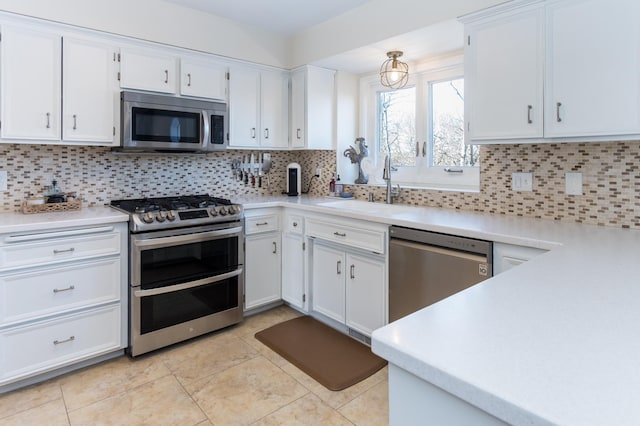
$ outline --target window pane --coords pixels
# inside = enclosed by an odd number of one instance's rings
[[[432,135],[433,139],[432,148],[432,166],[479,166],[479,147],[474,145],[469,146],[464,144],[464,80],[460,78],[431,84]]]
[[[391,150],[391,161],[394,166],[415,166],[416,159],[415,152],[416,130],[416,88],[412,87],[388,92],[378,92],[378,132],[379,150],[384,156]]]

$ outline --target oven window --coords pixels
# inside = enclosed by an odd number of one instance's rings
[[[140,321],[142,334],[165,328],[227,310],[238,307],[238,277],[233,277],[222,281],[189,289],[151,296],[142,297],[140,301],[141,305]]]
[[[207,278],[229,272],[237,269],[239,263],[238,254],[238,236],[231,237],[146,250],[140,251],[140,283],[142,289],[149,289],[174,285]]]
[[[134,107],[132,110],[132,139],[140,141],[166,142],[192,144],[199,144],[201,139],[200,134],[200,126],[201,114],[195,113]]]

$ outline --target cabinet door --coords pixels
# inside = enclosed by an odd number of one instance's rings
[[[545,136],[590,136],[640,133],[640,25],[640,2],[625,0],[552,1],[547,7],[547,68],[545,92],[546,105],[545,114]]]
[[[181,60],[181,67],[180,93],[184,95],[227,101],[226,67],[220,65],[186,60]]]
[[[3,26],[0,63],[1,83],[1,121],[2,125],[1,134],[2,138],[23,139],[60,140],[61,82],[61,39],[58,35],[36,31],[29,29]]]
[[[268,147],[288,147],[288,78],[284,73],[276,72],[262,72],[261,79],[261,124],[260,128],[261,146]]]
[[[305,107],[306,103],[305,98],[305,69],[294,71],[291,77],[291,127],[290,131],[291,145],[292,148],[304,148],[306,143],[305,133],[306,129],[305,122]]]
[[[105,145],[112,145],[118,142],[115,136],[116,121],[116,109],[120,107],[117,102],[118,90],[116,82],[115,51],[114,47],[87,40],[65,38],[63,42],[63,117],[62,121],[63,129],[63,141],[79,141],[98,142]]]
[[[345,323],[345,276],[348,272],[344,251],[336,249],[320,244],[314,244],[313,251],[312,274],[312,302],[313,310],[341,323]]]
[[[232,68],[230,71],[229,84],[229,100],[230,140],[229,145],[232,147],[258,147],[260,143],[259,139],[258,110],[260,79],[260,74],[257,70],[245,68]]]
[[[333,141],[334,137],[335,121],[335,71],[317,67],[307,66],[306,91],[306,108],[305,117],[306,135],[305,146],[309,149],[335,149]]]
[[[283,233],[282,240],[282,299],[301,309],[305,309],[304,292],[304,263],[303,236],[295,234]]]
[[[543,138],[543,45],[544,11],[540,6],[521,13],[500,18],[469,27],[465,49],[465,82],[467,86],[466,113],[469,131],[467,136],[474,142],[494,139]]]
[[[281,264],[280,243],[280,234],[275,232],[270,233],[254,235],[246,237],[245,255],[245,309],[249,309],[280,300],[281,296],[280,273]]]
[[[386,304],[386,269],[385,262],[361,255],[347,254],[346,305],[346,325],[368,336],[376,329],[387,323]]]
[[[127,88],[167,93],[176,93],[177,83],[177,58],[165,55],[160,52],[150,51],[138,51],[123,49],[121,51],[121,76],[120,87]]]
[[[535,248],[499,243],[493,243],[493,274],[496,275],[515,267],[529,260],[534,257],[546,252],[546,250]]]

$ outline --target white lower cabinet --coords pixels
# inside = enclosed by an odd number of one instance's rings
[[[369,337],[373,331],[387,323],[387,289],[388,277],[385,251],[387,235],[386,228],[374,225],[370,228],[361,221],[352,222],[341,220],[339,225],[332,224],[329,218],[308,220],[307,232],[314,240],[312,251],[311,267],[312,310]],[[341,239],[340,245],[332,240],[328,241],[321,236],[336,236]],[[368,250],[363,250],[362,245],[369,245]]]
[[[245,225],[245,310],[249,310],[281,300],[281,242],[279,223],[279,211],[270,209],[259,209],[246,212]]]
[[[291,305],[304,311],[307,311],[307,302],[305,290],[305,253],[306,243],[303,230],[304,220],[301,215],[285,214],[285,223],[282,235],[282,299]]]
[[[0,392],[47,377],[72,369],[74,364],[86,363],[121,354],[127,343],[127,278],[126,273],[128,232],[126,222],[92,227],[54,229],[44,231],[0,235]]]

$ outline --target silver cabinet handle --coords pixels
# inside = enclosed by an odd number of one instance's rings
[[[273,246],[273,249],[272,253],[275,254],[277,253],[277,244],[274,240],[274,242],[272,242]]]
[[[301,138],[300,134],[301,130],[299,127],[296,132],[297,139],[301,139]]]
[[[46,128],[49,129],[51,127],[50,122],[50,117],[51,115],[48,111],[46,114],[46,120],[47,118],[46,124]]]
[[[187,75],[188,81],[187,86],[190,87],[191,87],[191,75],[189,72]]]
[[[293,227],[297,227],[298,225],[298,223],[297,222],[293,222],[292,226],[293,224]]]
[[[269,137],[269,129],[267,128],[266,127],[264,131],[265,137],[265,139],[268,139]]]
[[[415,156],[418,157],[420,156],[420,145],[419,141],[416,141],[416,149]]]
[[[532,105],[528,105],[527,111],[528,109],[527,116],[527,120],[528,124],[532,124],[531,112],[532,112],[533,107]]]
[[[426,141],[423,142],[422,151],[422,156],[425,157],[426,157]]]
[[[341,261],[337,261],[336,267],[336,271],[339,276],[341,273]]]
[[[76,130],[77,128],[77,115],[75,114],[71,117],[73,117],[73,130]]]
[[[53,252],[55,254],[67,253],[67,252],[71,253],[75,251],[75,250],[72,246],[72,248],[61,250],[54,249]]]
[[[70,337],[64,340],[54,340],[53,343],[55,345],[57,345],[74,341],[75,340],[75,336],[70,336]]]
[[[334,235],[337,236],[342,237],[346,237],[346,233],[342,233],[334,232]]]
[[[350,266],[350,277],[351,279],[355,279],[355,265],[353,264],[351,265]]]
[[[251,138],[254,139],[256,138],[256,131],[255,127],[253,128],[251,128]]]
[[[164,83],[167,84],[168,82],[169,75],[168,70],[164,70],[165,75],[165,79]]]
[[[557,122],[561,122],[562,120],[561,116],[560,115],[560,108],[562,105],[561,101],[556,103]]]
[[[55,294],[63,292],[71,291],[75,289],[75,286],[71,285],[67,288],[62,289],[58,289],[54,288],[53,291],[54,295]]]
[[[256,226],[263,226],[268,225],[268,222],[263,222],[259,223],[256,223]]]
[[[445,167],[447,168],[444,168],[444,171],[448,173],[462,173],[465,171],[462,169],[457,169],[449,167]]]

